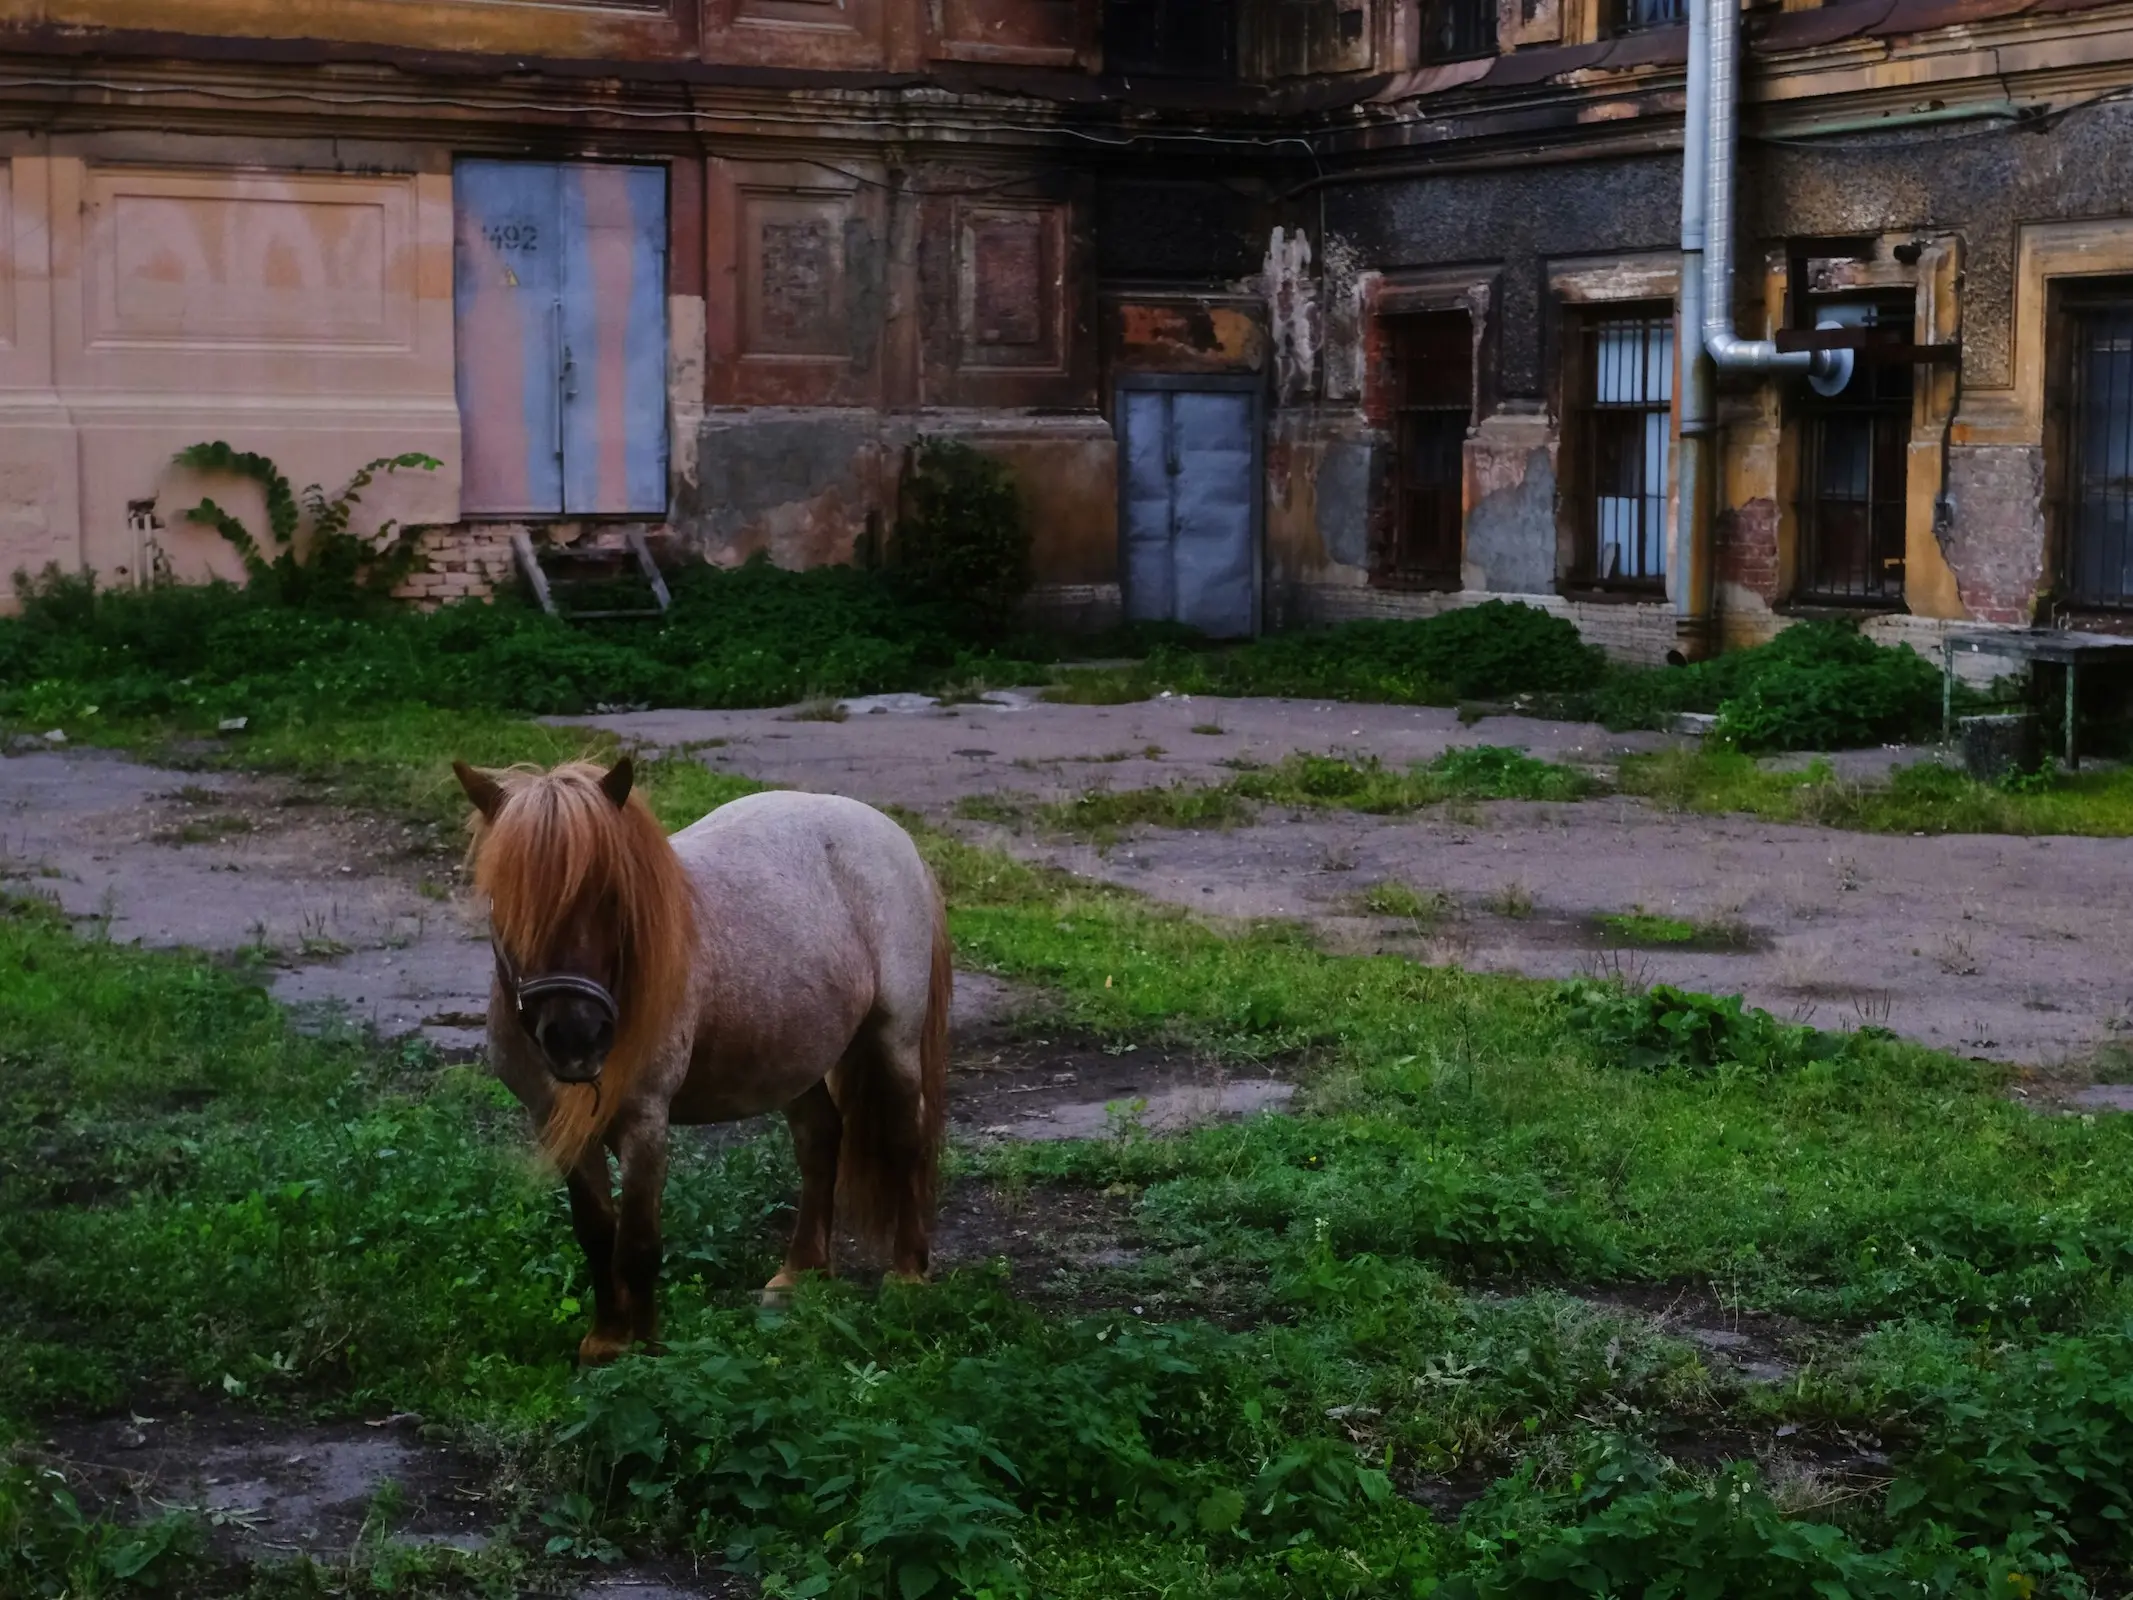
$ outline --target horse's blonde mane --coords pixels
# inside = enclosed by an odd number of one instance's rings
[[[663,829],[635,791],[618,808],[601,788],[602,769],[575,761],[545,772],[521,769],[497,775],[505,797],[492,820],[475,813],[471,854],[475,887],[488,897],[494,935],[524,975],[541,972],[564,930],[576,919],[606,912],[615,918],[619,968],[613,987],[618,1009],[615,1041],[597,1084],[560,1084],[541,1140],[560,1170],[569,1171],[604,1132],[645,1064],[667,1037],[689,990],[695,938],[695,908],[690,882]]]

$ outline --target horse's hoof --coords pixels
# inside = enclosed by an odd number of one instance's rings
[[[789,1271],[781,1270],[765,1285],[759,1296],[760,1303],[764,1308],[780,1310],[789,1308],[793,1293],[800,1280],[800,1275]]]
[[[631,1342],[626,1338],[594,1331],[587,1334],[581,1342],[578,1354],[579,1365],[589,1367],[608,1364],[627,1353]]]

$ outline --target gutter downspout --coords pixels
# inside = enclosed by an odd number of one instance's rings
[[[1719,469],[1715,413],[1716,369],[1802,376],[1834,370],[1837,358],[1829,352],[1778,352],[1773,341],[1744,339],[1736,333],[1733,318],[1741,16],[1740,0],[1689,0],[1689,39],[1684,126],[1680,319],[1686,344],[1681,365],[1680,559],[1676,598],[1676,627],[1679,652],[1692,661],[1710,653],[1714,645],[1714,539]]]
[[[1713,641],[1713,519],[1715,508],[1714,370],[1703,346],[1706,228],[1706,175],[1710,126],[1707,0],[1690,0],[1683,138],[1679,294],[1680,452],[1678,466],[1675,572],[1676,654],[1691,662],[1710,654]]]

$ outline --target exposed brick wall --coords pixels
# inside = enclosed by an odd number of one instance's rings
[[[460,523],[425,530],[421,540],[425,569],[414,573],[392,592],[426,610],[457,600],[489,597],[500,584],[510,581],[513,570],[511,535],[519,524]]]
[[[1738,508],[1718,513],[1715,529],[1716,576],[1720,582],[1736,585],[1772,604],[1779,600],[1778,519],[1776,503],[1767,498],[1757,498]]]
[[[1945,497],[1950,515],[1944,547],[1966,609],[1978,620],[2003,623],[2026,623],[2031,619],[2044,575],[2044,462],[2042,449],[2029,446],[1955,446],[1948,449]]]
[[[427,610],[457,600],[486,597],[518,581],[512,545],[513,534],[527,532],[538,546],[613,552],[627,549],[626,532],[617,524],[566,522],[551,523],[493,522],[460,523],[426,529],[420,542],[427,569],[413,574],[392,593]],[[647,536],[656,553],[662,545],[672,546],[671,536],[663,529],[650,529]]]

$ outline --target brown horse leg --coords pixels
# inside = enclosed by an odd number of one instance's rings
[[[617,1223],[604,1149],[596,1145],[585,1153],[566,1178],[575,1236],[586,1257],[592,1281],[594,1309],[593,1324],[580,1346],[580,1362],[593,1364],[610,1359],[627,1345],[627,1328],[620,1311],[614,1264]]]
[[[842,1117],[825,1081],[818,1082],[787,1106],[786,1113],[802,1178],[798,1213],[783,1267],[766,1285],[765,1296],[779,1296],[793,1287],[805,1273],[829,1270],[839,1151],[842,1135]]]
[[[636,1125],[622,1132],[616,1142],[621,1171],[621,1192],[614,1237],[613,1264],[615,1318],[611,1324],[598,1324],[581,1347],[580,1362],[597,1363],[614,1359],[635,1344],[657,1347],[657,1297],[662,1255],[661,1208],[667,1169],[667,1131],[663,1123],[653,1126]]]
[[[923,1121],[919,1051],[916,1047],[889,1046],[883,1050],[883,1064],[899,1092],[881,1108],[892,1120],[894,1132],[885,1142],[901,1176],[897,1188],[890,1277],[909,1282],[924,1281],[930,1266],[930,1209],[925,1202],[928,1184],[927,1166],[930,1160]]]

